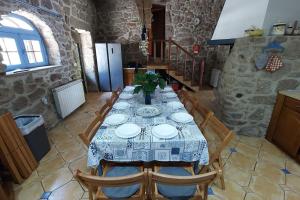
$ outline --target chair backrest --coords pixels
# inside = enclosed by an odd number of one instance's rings
[[[79,134],[79,136],[82,140],[84,143],[84,144],[88,146],[90,143],[92,139],[101,125],[103,121],[104,120],[103,115],[96,115],[96,117],[94,119],[85,130],[83,133]]]
[[[147,186],[147,174],[146,172],[142,172],[135,174],[126,176],[116,177],[103,177],[91,175],[88,175],[83,173],[79,170],[77,170],[75,177],[85,186],[88,188],[89,194],[89,199],[92,200],[93,198],[93,193],[95,186],[97,189],[97,191],[95,195],[95,199],[107,199],[103,193],[101,189],[101,187],[114,187],[127,186],[136,184],[140,184],[141,186],[140,191],[136,194],[132,196],[132,199],[145,199],[145,189]]]
[[[106,99],[106,104],[103,106],[102,107],[100,110],[95,112],[96,115],[98,116],[102,116],[103,119],[108,113],[111,109],[113,104],[111,100],[112,99],[108,99],[107,101]]]
[[[209,119],[205,125],[202,129],[203,133],[205,137],[208,142],[208,146],[210,158],[210,163],[212,163],[221,157],[220,156],[220,155],[223,150],[228,144],[234,136],[233,132],[226,127],[217,117],[213,115]]]
[[[155,184],[156,183],[160,183],[170,185],[178,186],[193,185],[197,185],[197,191],[195,195],[196,196],[197,194],[198,198],[195,199],[207,199],[207,197],[208,185],[213,182],[213,180],[217,177],[217,173],[218,172],[214,171],[199,175],[185,176],[178,176],[163,174],[155,172],[152,172],[150,169],[148,172],[148,177],[151,189],[152,199],[156,199],[157,191]]]

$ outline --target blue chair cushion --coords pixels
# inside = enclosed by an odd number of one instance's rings
[[[132,185],[119,187],[102,187],[102,190],[103,192],[108,198],[113,199],[121,199],[128,198],[135,194],[139,189],[140,188],[140,184],[136,184]],[[105,176],[108,177],[115,177],[131,175],[135,174],[140,172],[140,169],[138,167],[134,167],[116,166],[117,167],[113,167],[108,170]]]
[[[196,191],[196,185],[192,185],[178,186],[164,184],[158,183],[157,185],[158,191],[160,194],[169,199],[174,200],[185,200],[190,198],[193,197]],[[180,176],[191,176],[191,173],[186,170],[185,168],[181,167],[162,167],[161,169],[160,167],[159,173],[164,174]]]

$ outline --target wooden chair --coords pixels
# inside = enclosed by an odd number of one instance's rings
[[[213,182],[213,180],[217,177],[217,173],[218,172],[214,171],[199,175],[195,175],[192,167],[187,167],[183,168],[177,167],[169,167],[163,168],[159,167],[155,167],[155,172],[149,171],[148,174],[149,183],[151,188],[151,200],[163,200],[177,198],[182,198],[200,200],[206,200],[208,193],[208,185]]]
[[[98,116],[102,116],[102,118],[106,118],[105,117],[112,108],[113,103],[112,102],[111,100],[107,100],[105,105],[98,111],[97,111],[94,113]]]
[[[232,139],[234,136],[233,132],[226,127],[217,117],[213,115],[209,119],[206,124],[202,127],[203,131],[202,131],[208,143],[209,155],[209,166],[207,167],[208,166],[203,167],[200,171],[200,173],[207,172],[209,167],[210,168],[220,168],[222,172],[223,170],[223,166],[221,158],[221,153],[228,144]],[[225,185],[223,173],[220,176],[221,188],[225,190]]]
[[[147,174],[142,168],[138,168],[142,171],[128,175],[127,174],[123,176],[121,172],[125,171],[126,167],[109,167],[106,165],[103,171],[103,176],[99,176],[89,175],[83,173],[79,170],[77,170],[75,177],[85,186],[88,188],[89,196],[89,200],[93,200],[93,199],[97,200],[118,199],[142,200],[146,199],[145,191],[146,191],[148,181],[147,180]],[[119,175],[117,176],[112,176],[113,172]]]
[[[103,115],[98,114],[100,115],[96,115],[96,117],[94,119],[90,124],[85,130],[83,133],[79,134],[79,136],[86,146],[88,146],[90,143],[92,139],[103,122],[103,119],[104,121]]]

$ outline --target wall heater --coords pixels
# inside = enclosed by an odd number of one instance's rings
[[[85,96],[83,86],[81,78],[80,80],[73,81],[66,84],[53,89],[53,94],[57,111],[61,118],[64,118],[70,114],[85,102]]]

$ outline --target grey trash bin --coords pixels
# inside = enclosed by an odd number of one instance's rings
[[[50,150],[50,146],[46,131],[44,124],[44,120],[42,116],[40,115],[19,115],[14,118],[17,125],[21,131],[28,145],[37,161],[40,161],[46,153]]]

